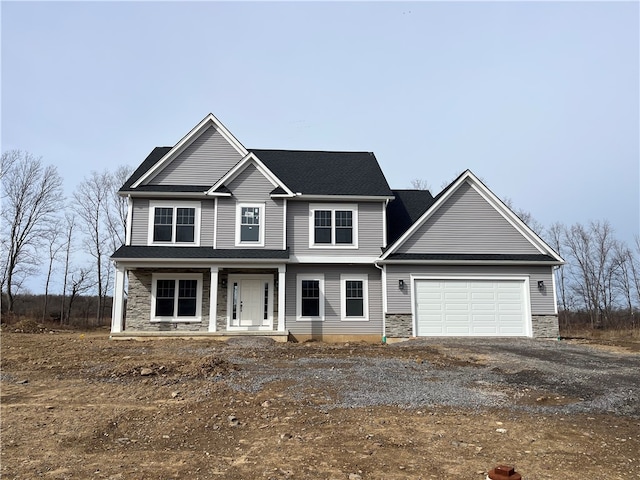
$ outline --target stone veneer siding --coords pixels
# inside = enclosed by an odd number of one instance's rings
[[[389,338],[404,338],[411,337],[413,333],[412,314],[387,314],[385,325],[385,336]],[[559,334],[558,319],[557,315],[532,315],[533,338],[557,338]]]
[[[146,331],[150,332],[175,331],[208,331],[209,321],[210,269],[164,269],[160,270],[142,269],[128,270],[128,295],[124,331]],[[151,303],[152,273],[202,273],[202,299],[201,322],[151,322]]]
[[[559,332],[558,315],[532,315],[533,338],[559,338]]]
[[[385,314],[385,336],[391,338],[397,337],[402,338],[411,337],[413,334],[413,328],[412,315],[410,314]]]

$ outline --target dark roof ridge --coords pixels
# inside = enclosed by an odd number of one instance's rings
[[[374,155],[374,153],[370,151],[364,150],[318,150],[296,149],[280,149],[258,148],[247,148],[251,152],[257,152],[261,151],[266,152],[280,152],[303,153],[311,153],[346,154],[352,153],[357,154],[367,154]]]

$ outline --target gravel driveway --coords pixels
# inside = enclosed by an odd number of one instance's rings
[[[560,341],[546,341],[527,339],[420,339],[384,346],[343,345],[330,347],[319,344],[294,345],[260,344],[261,359],[269,358],[271,351],[276,361],[262,361],[247,353],[255,347],[250,339],[234,341],[230,346],[234,351],[229,359],[242,367],[228,383],[237,390],[258,392],[268,382],[282,382],[283,393],[316,404],[322,409],[393,405],[411,408],[442,406],[478,409],[496,407],[544,413],[614,413],[618,415],[640,418],[640,355],[608,352],[583,345],[575,345]]]

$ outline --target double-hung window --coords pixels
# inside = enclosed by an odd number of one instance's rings
[[[149,244],[171,244],[198,245],[199,240],[200,202],[180,202],[176,203],[161,201],[150,201],[149,230]]]
[[[237,209],[236,234],[236,246],[256,246],[260,247],[264,246],[264,233],[265,227],[264,216],[265,204],[238,204]]]
[[[341,319],[347,321],[365,321],[369,319],[368,306],[368,275],[341,275]]]
[[[153,274],[152,279],[152,321],[201,321],[202,288],[202,274]]]
[[[357,248],[357,205],[334,205],[312,204],[310,207],[310,247],[319,247],[324,248],[328,247]]]
[[[297,275],[297,320],[324,320],[324,275]]]

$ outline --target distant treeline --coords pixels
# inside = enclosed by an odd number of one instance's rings
[[[62,309],[63,295],[48,295],[46,311],[45,315],[45,294],[17,294],[14,299],[14,312],[8,313],[5,300],[1,305],[2,323],[11,324],[24,319],[28,319],[43,323],[83,327],[90,327],[106,325],[110,324],[110,315],[112,304],[112,297],[106,297],[103,301],[107,314],[98,319],[98,311],[100,302],[97,296],[82,295],[76,296],[70,307],[68,296],[65,300],[64,315]]]

